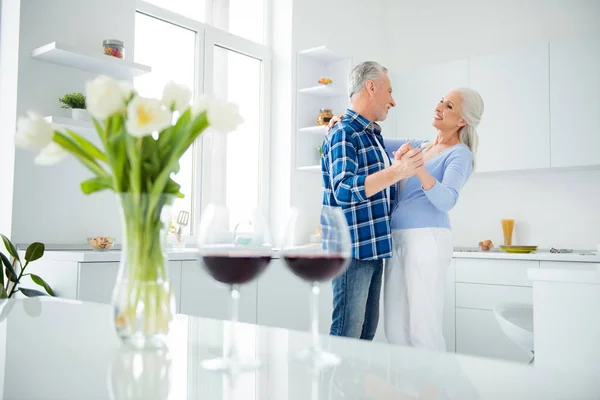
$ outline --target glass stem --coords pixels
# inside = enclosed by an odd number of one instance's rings
[[[236,333],[236,327],[238,323],[239,317],[239,306],[240,290],[238,285],[232,285],[230,289],[231,301],[231,309],[230,332],[230,342],[228,351],[227,356],[231,359],[237,358]]]
[[[319,300],[320,288],[317,282],[312,282],[311,307],[311,324],[312,342],[313,350],[316,352],[320,350],[319,331],[319,315],[318,311],[319,307]]]

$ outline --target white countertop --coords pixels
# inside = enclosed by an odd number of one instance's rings
[[[551,253],[547,250],[539,250],[533,253],[527,254],[521,254],[507,253],[501,250],[494,249],[490,251],[472,250],[454,251],[453,256],[455,258],[469,258],[492,259],[521,260],[546,261],[563,262],[581,262],[600,263],[600,253],[588,251],[584,252],[575,251],[572,253]]]
[[[324,337],[324,346],[342,358],[342,365],[319,373],[294,361],[293,356],[309,344],[310,337],[307,333],[243,324],[239,326],[240,351],[246,356],[258,356],[264,365],[259,371],[241,375],[235,379],[201,370],[199,360],[221,354],[228,324],[215,320],[177,316],[169,336],[170,350],[168,355],[129,350],[121,347],[110,323],[113,308],[106,305],[51,299],[33,299],[0,301],[0,399],[147,399],[265,400],[418,399],[595,399],[600,391],[599,372],[593,367],[588,371],[550,370],[540,367],[445,353],[437,353],[358,340]]]
[[[486,252],[476,249],[458,248],[453,254],[453,258],[507,259],[505,260],[529,260],[544,261],[567,262],[581,262],[600,263],[600,255],[596,252],[580,252],[576,251],[572,253],[551,253],[546,250],[540,250],[534,253],[528,254],[511,254],[496,249]],[[103,251],[92,250],[84,246],[63,246],[64,249],[58,246],[49,246],[43,256],[43,260],[50,261],[93,262],[118,262],[122,252],[118,249]],[[167,256],[169,260],[177,261],[182,260],[194,260],[198,258],[197,249],[191,246],[190,247],[180,248],[171,247],[166,250]]]

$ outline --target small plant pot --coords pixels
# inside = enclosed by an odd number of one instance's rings
[[[89,112],[85,109],[71,109],[72,114],[72,118],[73,120],[82,121],[89,121],[91,120]]]

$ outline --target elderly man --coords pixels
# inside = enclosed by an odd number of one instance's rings
[[[384,258],[391,258],[392,250],[390,225],[391,203],[395,197],[395,184],[402,179],[412,176],[423,163],[422,155],[418,149],[403,149],[397,156],[398,160],[391,160],[384,149],[381,129],[376,122],[385,120],[390,108],[395,107],[390,80],[387,73],[387,69],[375,62],[364,62],[354,67],[349,76],[350,107],[343,116],[340,122],[334,125],[323,145],[323,155],[321,163],[323,187],[323,205],[342,207],[349,226],[352,242],[352,261],[345,273],[333,280],[333,309],[331,335],[372,340],[376,332],[379,318],[379,304]]]

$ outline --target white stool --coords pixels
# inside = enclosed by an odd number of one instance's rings
[[[531,358],[529,362],[531,364],[534,359],[533,313],[533,307],[531,304],[515,303],[505,303],[499,305],[494,311],[495,317],[505,335],[525,351]]]

